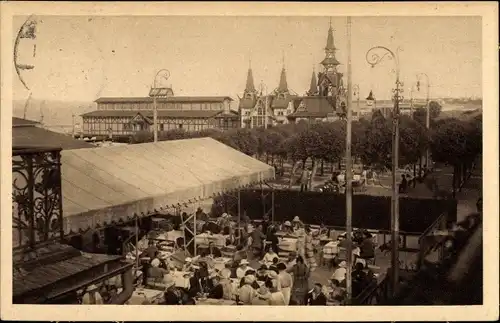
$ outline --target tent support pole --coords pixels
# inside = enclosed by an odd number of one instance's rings
[[[237,208],[238,216],[238,230],[238,246],[241,242],[241,191],[239,187],[237,193],[238,204]]]
[[[194,250],[194,255],[196,258],[197,254],[197,244],[196,240],[197,230],[197,224],[196,211],[193,216],[194,224],[194,232],[193,236]]]
[[[275,194],[274,190],[272,190],[271,197],[272,197],[271,208],[271,212],[272,218],[271,220],[274,225],[275,219],[275,211],[274,207],[275,203]]]
[[[139,239],[138,236],[139,232],[138,225],[138,216],[136,216],[135,219],[135,250],[136,266],[136,270],[138,270],[139,266],[139,258],[138,243]]]

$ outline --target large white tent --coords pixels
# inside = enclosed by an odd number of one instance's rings
[[[162,209],[210,198],[217,194],[230,191],[250,185],[263,182],[274,178],[274,168],[268,165],[210,138],[199,138],[112,147],[94,148],[62,151],[62,188],[64,227],[66,233],[83,231],[109,224],[149,215]]]

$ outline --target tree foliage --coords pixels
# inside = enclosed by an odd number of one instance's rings
[[[346,136],[346,120],[338,120],[333,122],[307,123],[302,121],[296,124],[280,125],[268,128],[219,130],[209,129],[193,132],[189,132],[179,129],[159,133],[159,140],[172,140],[190,138],[210,137],[250,156],[264,157],[271,164],[283,165],[286,160],[294,165],[311,158],[314,168],[321,162],[334,163],[339,161],[345,156]],[[425,126],[425,109],[417,109],[412,118],[402,115],[399,122],[400,136],[399,165],[417,164],[426,150],[430,148],[433,160],[453,166],[457,174],[471,168],[475,158],[482,152],[482,115],[467,120],[450,118],[438,119],[441,109],[438,103],[431,101],[431,116],[434,120],[429,131]],[[373,168],[390,168],[392,163],[393,119],[384,117],[380,111],[375,111],[370,119],[362,119],[352,122],[352,155]],[[152,132],[141,131],[134,134],[131,138],[131,143],[141,143],[153,141]]]

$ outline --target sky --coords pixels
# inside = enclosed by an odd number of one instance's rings
[[[286,69],[289,88],[300,95],[308,90],[313,69],[321,70],[319,63],[323,59],[330,19],[333,28],[337,59],[343,64],[338,69],[346,74],[347,54],[346,17],[276,17],[124,16],[120,17],[102,16],[38,16],[37,39],[33,42],[22,40],[18,48],[18,63],[33,64],[35,69],[21,72],[35,99],[90,102],[102,97],[147,96],[156,72],[161,69],[168,69],[171,77],[163,84],[172,85],[175,95],[192,96],[230,96],[236,100],[243,92],[250,60],[256,86],[262,82],[270,92],[278,86],[280,72],[284,63]],[[400,17],[352,17],[352,83],[359,85],[362,101],[372,89],[377,99],[389,99],[395,81],[394,62],[386,59],[372,69],[366,60],[366,53],[372,46],[386,46],[394,51],[399,47],[400,70],[406,97],[410,97],[410,88],[415,84],[418,73],[425,73],[429,76],[431,97],[447,97],[482,96],[481,18],[464,16],[446,17]],[[24,99],[29,95],[13,72],[13,94],[15,99]],[[26,17],[14,17],[14,30],[16,34]],[[425,98],[425,77],[420,92],[414,91],[413,98]],[[32,44],[36,44],[35,58]]]

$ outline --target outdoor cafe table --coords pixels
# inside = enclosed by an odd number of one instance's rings
[[[281,239],[280,238],[279,245],[278,243],[279,248],[285,251],[287,251],[292,252],[297,250],[297,238],[285,237]]]
[[[226,236],[225,236],[221,234],[213,234],[204,233],[196,235],[196,245],[203,244],[209,245],[209,242],[214,242],[215,246],[220,247],[225,247],[226,245]]]
[[[226,264],[232,261],[232,259],[231,258],[223,257],[219,257],[214,259],[214,268],[220,271],[220,270],[224,269]]]
[[[145,288],[137,288],[133,291],[132,295],[126,303],[128,305],[142,305],[144,302],[148,304],[153,304],[161,302],[163,298],[164,292],[160,290],[149,289]]]
[[[189,272],[181,271],[171,271],[170,273],[173,277],[175,282],[175,286],[178,287],[185,288],[189,288],[189,280],[190,274]]]

